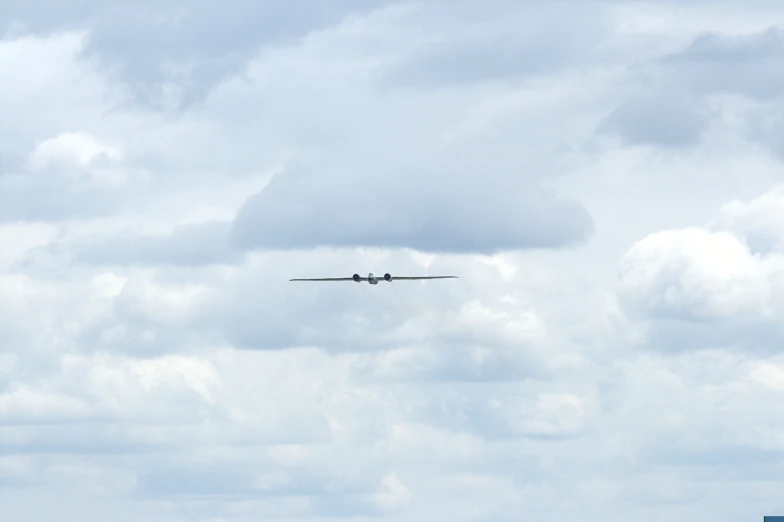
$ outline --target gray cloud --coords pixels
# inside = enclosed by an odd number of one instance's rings
[[[86,180],[78,180],[74,181],[40,173],[25,172],[18,174],[0,175],[0,222],[57,222],[69,218],[86,219],[103,217],[111,215],[127,206],[129,194],[115,188],[96,186]]]
[[[424,18],[434,25],[442,26],[448,36],[424,44],[409,54],[398,59],[382,76],[381,83],[385,88],[406,87],[436,88],[465,83],[501,81],[552,74],[571,67],[583,67],[588,63],[606,58],[602,53],[601,46],[611,28],[602,3],[549,2],[551,3],[494,1],[476,7],[450,3],[434,3],[430,9],[426,7],[416,13],[418,19]],[[461,30],[453,30],[447,25],[450,21]]]
[[[764,106],[751,111],[746,120],[747,133],[750,138],[757,141],[767,147],[779,160],[784,161],[784,113],[781,109],[780,98],[770,105]]]
[[[598,127],[599,131],[620,136],[629,145],[648,145],[678,148],[697,145],[711,120],[711,114],[702,100],[675,95],[666,92],[649,94],[627,100],[617,107]]]
[[[638,69],[638,78],[629,92],[623,95],[626,99],[597,127],[599,131],[620,136],[627,144],[682,148],[695,146],[714,122],[722,120],[722,105],[711,107],[711,97],[726,95],[739,95],[764,104],[773,104],[760,111],[754,110],[747,120],[747,136],[767,143],[778,151],[778,124],[771,117],[771,110],[784,92],[784,70],[780,65],[784,59],[784,30],[778,27],[771,27],[761,32],[732,35],[710,32],[701,33],[685,48],[665,54],[656,60],[645,62]]]
[[[106,423],[77,422],[69,424],[49,425],[25,425],[3,426],[6,440],[0,441],[0,455],[51,455],[64,454],[84,456],[115,456],[126,455],[137,456],[164,451],[169,451],[173,448],[171,443],[163,444],[139,440],[127,433],[118,436],[117,425]]]
[[[419,176],[409,172],[363,176],[364,172],[332,167],[331,175],[314,171],[285,172],[272,180],[268,186],[248,199],[231,222],[218,221],[180,226],[170,233],[153,235],[126,233],[110,238],[60,242],[47,247],[47,253],[97,265],[164,264],[190,266],[240,263],[247,250],[307,249],[324,246],[343,248],[360,247],[408,248],[424,252],[489,254],[522,249],[561,248],[582,244],[594,232],[591,217],[579,203],[538,187],[511,172],[479,176],[457,170],[451,173],[419,171]],[[50,207],[40,200],[34,208],[9,205],[7,218],[34,220],[79,215],[95,216],[108,212],[117,201],[105,197],[103,206],[93,204],[94,195],[88,192],[83,199],[58,197],[56,201],[66,207]]]
[[[169,234],[147,235],[119,235],[109,238],[87,240],[74,244],[61,245],[59,250],[66,254],[72,251],[75,255],[74,261],[90,264],[107,265],[165,265],[194,266],[242,262],[242,253],[233,249],[228,242],[229,223],[217,221],[207,223],[178,226]]]
[[[134,494],[137,499],[168,499],[183,496],[198,498],[208,497],[213,498],[218,497],[240,499],[253,498],[253,472],[230,469],[211,469],[207,465],[204,469],[162,469],[155,471],[150,471],[139,475]]]
[[[84,58],[96,59],[119,74],[119,78],[133,89],[137,100],[153,107],[164,108],[171,104],[176,108],[185,108],[202,99],[212,87],[228,76],[240,72],[250,58],[263,46],[291,43],[313,31],[336,23],[349,14],[366,12],[391,3],[386,0],[367,2],[352,0],[340,0],[316,6],[306,1],[294,0],[283,3],[270,1],[251,3],[235,0],[222,3],[219,9],[209,2],[192,2],[185,5],[172,1],[111,2],[86,1],[64,6],[45,0],[39,0],[20,4],[9,4],[0,9],[0,29],[11,29],[16,34],[30,32],[39,34],[48,32],[86,29],[90,31],[89,43],[84,51]]]
[[[669,54],[663,58],[662,64],[682,82],[682,86],[698,94],[729,93],[742,95],[764,101],[772,100],[784,93],[784,69],[780,66],[784,57],[784,29],[777,27],[771,27],[762,32],[735,36],[712,33],[704,33],[695,38],[693,42],[683,50]]]
[[[649,350],[672,354],[704,350],[728,350],[743,353],[750,353],[762,356],[771,356],[781,353],[781,347],[784,340],[784,333],[779,322],[772,320],[745,321],[736,319],[726,320],[692,320],[687,317],[679,317],[675,312],[647,320],[647,332],[643,347]]]
[[[688,448],[674,440],[668,443],[648,448],[645,458],[663,465],[690,469],[691,473],[703,474],[708,478],[718,480],[739,480],[764,481],[775,478],[777,469],[784,460],[784,452],[777,450],[738,446],[720,446],[712,448],[699,447],[695,448]]]
[[[401,164],[395,171],[381,158],[365,170],[347,163],[333,164],[313,161],[297,166],[274,178],[262,192],[250,198],[237,215],[231,237],[232,244],[245,249],[302,249],[325,245],[344,247],[367,246],[409,248],[427,252],[469,252],[490,254],[495,252],[531,248],[556,248],[582,242],[592,231],[591,218],[585,209],[574,201],[561,199],[526,180],[527,172],[479,172],[459,167],[446,160],[441,168]]]

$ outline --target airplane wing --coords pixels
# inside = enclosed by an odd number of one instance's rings
[[[437,279],[458,278],[458,276],[392,276],[391,280],[416,280]]]
[[[288,281],[354,281],[353,277],[338,277],[334,278],[301,278],[291,279]],[[360,280],[363,281],[367,281],[367,277],[361,277]]]

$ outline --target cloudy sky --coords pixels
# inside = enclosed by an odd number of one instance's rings
[[[784,23],[780,1],[488,0],[380,0],[179,2],[168,0],[54,2],[35,0],[0,4],[0,503],[3,520],[104,522],[390,520],[541,521],[564,520],[737,521],[784,513]],[[291,277],[348,276],[371,271],[403,275],[455,273],[457,280],[370,285],[289,283]]]

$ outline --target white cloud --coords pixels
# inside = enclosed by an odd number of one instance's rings
[[[781,391],[784,390],[784,370],[781,366],[770,363],[761,363],[749,373],[749,378],[753,380],[761,383],[768,387],[777,391]]]
[[[783,384],[784,198],[780,184],[781,32],[774,26],[780,5],[770,2],[661,5],[609,2],[339,2],[318,9],[301,2],[260,5],[231,0],[218,16],[204,4],[86,2],[67,6],[43,1],[0,7],[0,78],[0,121],[0,169],[0,503],[11,518],[106,520],[121,512],[129,520],[430,520],[444,518],[505,521],[522,512],[532,520],[648,518],[737,520],[754,513],[780,513]],[[396,274],[459,274],[456,280],[365,284],[291,284],[290,277],[344,275],[373,271]]]
[[[702,229],[689,228],[655,233],[636,243],[625,256],[622,266],[621,284],[626,292],[632,294],[654,312],[671,313],[684,318],[703,319],[723,319],[749,314],[764,316],[769,314],[767,303],[771,294],[776,294],[776,289],[770,285],[784,272],[784,258],[759,259],[752,254],[744,243],[735,236],[726,232],[710,232]]]
[[[620,291],[627,311],[646,323],[648,343],[670,350],[694,350],[707,348],[726,347],[769,354],[778,352],[783,332],[778,319],[784,309],[784,256],[777,246],[784,229],[776,219],[780,188],[774,186],[771,191],[748,201],[732,200],[721,207],[717,217],[702,227],[691,226],[654,233],[635,243],[624,256],[621,264]]]
[[[121,152],[112,147],[101,144],[91,136],[80,133],[63,133],[55,137],[45,140],[36,147],[30,159],[31,166],[36,170],[44,168],[52,164],[63,163],[81,166],[88,164],[98,157],[103,157],[110,161],[119,161],[122,157]]]
[[[784,252],[784,187],[777,186],[750,201],[743,201],[736,199],[729,202],[722,207],[715,226],[730,230],[745,241],[753,252],[763,254]]]
[[[405,507],[410,501],[412,494],[393,472],[383,477],[379,492],[376,495],[376,501],[381,508],[386,511],[396,511]]]
[[[23,422],[33,419],[43,420],[47,422],[56,422],[59,418],[76,419],[82,418],[84,414],[89,412],[89,407],[85,404],[66,396],[62,396],[24,387],[20,387],[12,390],[0,396],[0,414],[3,422]]]

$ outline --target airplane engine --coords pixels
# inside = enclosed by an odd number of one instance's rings
[[[387,273],[385,273],[384,276],[384,280],[389,281],[393,280],[391,274]]]
[[[359,274],[353,274],[353,276],[352,277],[355,282],[361,282],[361,278]]]

